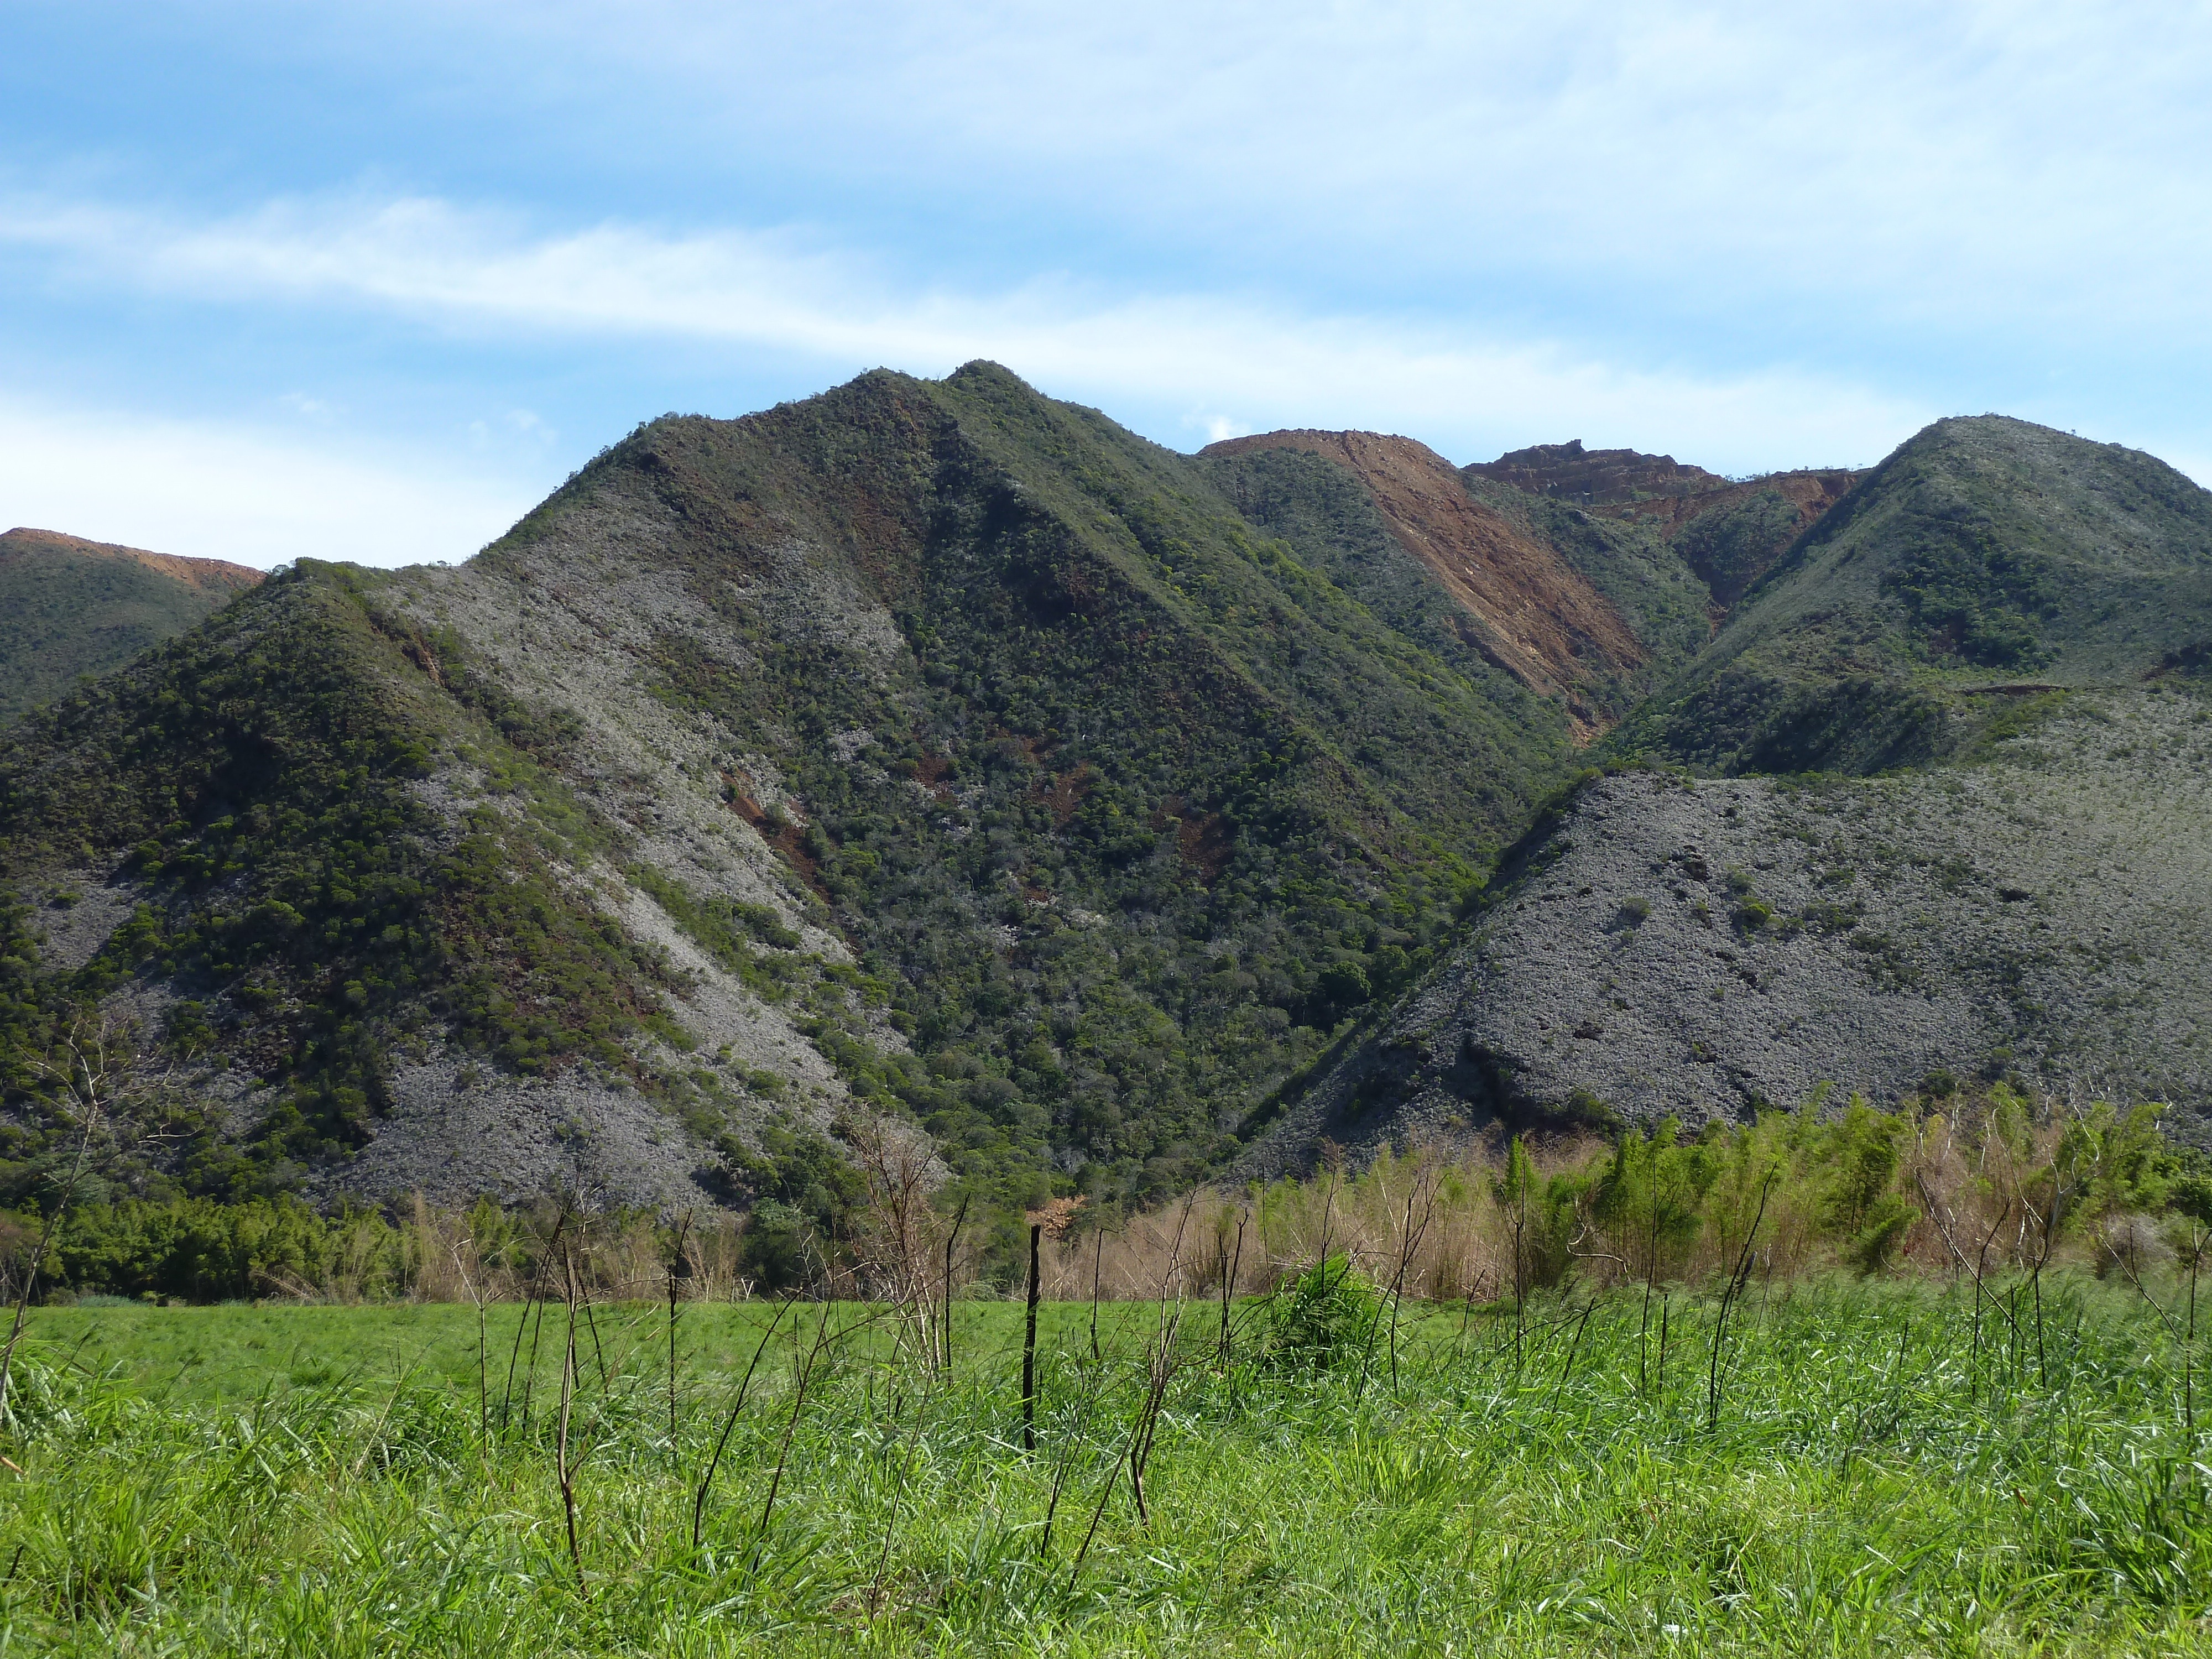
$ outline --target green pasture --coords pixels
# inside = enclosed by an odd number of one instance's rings
[[[489,1310],[482,1395],[471,1306],[45,1309],[33,1321],[0,1480],[0,1652],[110,1655],[1311,1654],[2172,1654],[2212,1652],[2212,1481],[2183,1285],[2150,1282],[2173,1322],[2130,1288],[2046,1277],[2039,1320],[2029,1289],[1842,1282],[1750,1289],[1715,1345],[1718,1304],[1690,1293],[1549,1297],[1525,1309],[1408,1308],[1395,1372],[1371,1295],[1243,1304],[1224,1360],[1217,1304],[1189,1304],[1164,1369],[1158,1304],[1106,1307],[1094,1360],[1087,1305],[1043,1310],[1036,1449],[1022,1449],[1018,1305],[960,1304],[951,1373],[926,1372],[895,1344],[880,1310],[798,1304],[762,1347],[770,1305],[684,1309],[671,1434],[665,1306],[599,1307],[580,1325],[568,1438],[575,1552],[559,1484],[565,1312],[545,1310],[532,1382],[521,1309]],[[1155,1397],[1140,1516],[1128,1465]]]
[[[32,1310],[29,1330],[46,1352],[65,1354],[76,1370],[118,1382],[136,1394],[176,1406],[228,1405],[307,1389],[439,1387],[477,1398],[480,1318],[472,1304],[391,1303],[349,1306],[281,1304],[161,1306],[97,1304]],[[586,1310],[578,1331],[583,1365],[595,1387],[603,1357],[609,1374],[635,1389],[649,1378],[665,1393],[669,1355],[668,1305],[637,1302],[597,1304]],[[678,1303],[677,1322],[679,1392],[696,1391],[743,1369],[778,1304],[760,1300],[733,1304]],[[562,1306],[555,1302],[541,1312],[513,1303],[489,1305],[482,1319],[487,1387],[495,1405],[510,1369],[519,1380],[534,1376],[557,1383],[564,1346]],[[954,1364],[962,1373],[988,1370],[994,1360],[1010,1377],[1017,1373],[1024,1310],[1014,1302],[957,1302],[953,1310]],[[890,1361],[898,1346],[890,1324],[868,1310],[844,1304],[834,1309],[843,1360]],[[1042,1304],[1039,1343],[1045,1351],[1088,1353],[1091,1310],[1087,1304]],[[1098,1310],[1101,1348],[1133,1349],[1158,1322],[1152,1304],[1106,1303]],[[778,1323],[783,1356],[798,1322],[786,1313]],[[1187,1325],[1218,1319],[1218,1306],[1185,1313]],[[1409,1333],[1423,1322],[1409,1308],[1402,1326]]]

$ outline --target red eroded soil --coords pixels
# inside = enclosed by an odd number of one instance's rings
[[[1603,510],[1603,515],[1651,525],[1671,541],[1688,524],[1711,513],[1732,507],[1761,493],[1778,493],[1794,510],[1794,519],[1758,566],[1721,571],[1691,563],[1714,593],[1716,623],[1773,559],[1858,483],[1863,473],[1841,469],[1816,469],[1772,474],[1739,483],[1665,455],[1653,456],[1626,449],[1589,451],[1576,441],[1564,444],[1534,446],[1463,470],[1463,475],[1495,480],[1559,501]]]
[[[1223,815],[1216,811],[1194,812],[1181,795],[1164,797],[1150,816],[1151,825],[1156,831],[1174,826],[1180,858],[1200,872],[1201,879],[1210,886],[1227,866],[1234,853],[1234,831]]]
[[[1041,793],[1054,815],[1056,828],[1064,830],[1095,783],[1097,775],[1087,763],[1073,771],[1054,776]]]
[[[1693,550],[1686,556],[1691,567],[1713,593],[1716,623],[1802,532],[1832,507],[1865,475],[1838,470],[1772,475],[1739,484],[1729,484],[1692,495],[1654,498],[1625,504],[1613,510],[1654,526],[1670,541],[1676,541],[1684,528],[1703,515],[1735,506],[1762,493],[1779,494],[1795,512],[1793,520],[1756,564],[1724,570],[1708,568]]]
[[[1550,546],[1521,532],[1504,516],[1470,496],[1457,469],[1434,451],[1410,439],[1357,432],[1285,431],[1225,441],[1203,453],[1230,453],[1273,447],[1296,447],[1338,461],[1359,477],[1401,544],[1426,565],[1462,607],[1469,623],[1464,636],[1494,664],[1546,696],[1568,690],[1605,672],[1636,666],[1646,655],[1632,631],[1603,597]]]
[[[1771,475],[1741,483],[1723,485],[1693,495],[1649,499],[1622,504],[1638,519],[1657,520],[1668,536],[1700,515],[1741,502],[1763,492],[1778,493],[1797,510],[1799,532],[1822,515],[1865,475],[1844,470]]]
[[[1509,453],[1494,462],[1472,465],[1465,471],[1535,493],[1583,505],[1608,505],[1658,494],[1690,495],[1727,485],[1726,478],[1665,455],[1652,456],[1627,449],[1588,451],[1577,439],[1564,444],[1539,445]]]
[[[225,561],[176,556],[115,544],[102,544],[60,532],[19,526],[0,534],[0,563],[41,551],[60,552],[84,557],[132,562],[170,579],[201,588],[237,591],[259,583],[265,578],[263,572]]]
[[[732,775],[725,773],[722,777],[732,791],[729,805],[781,854],[808,887],[827,901],[830,896],[819,875],[818,865],[805,849],[801,830],[793,821],[774,819],[750,796],[743,792]]]

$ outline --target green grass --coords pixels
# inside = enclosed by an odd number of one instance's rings
[[[606,1384],[586,1331],[577,1419],[580,1593],[553,1475],[559,1310],[549,1316],[530,1418],[480,1432],[471,1308],[47,1310],[0,1511],[0,1612],[10,1651],[222,1654],[886,1652],[1215,1653],[2203,1652],[2212,1559],[2203,1443],[2185,1433],[2179,1350],[2142,1303],[2087,1281],[2045,1285],[2045,1322],[1976,1344],[1970,1292],[1849,1284],[1751,1290],[1724,1347],[1718,1427],[1710,1419],[1711,1301],[1669,1297],[1666,1380],[1637,1293],[1533,1306],[1519,1334],[1510,1310],[1411,1310],[1395,1384],[1379,1338],[1373,1363],[1316,1370],[1267,1360],[1268,1309],[1244,1308],[1236,1362],[1218,1363],[1218,1312],[1193,1303],[1150,1465],[1146,1526],[1115,1470],[1142,1397],[1141,1344],[1158,1310],[1141,1304],[1106,1310],[1103,1364],[1090,1361],[1085,1307],[1046,1309],[1038,1452],[1019,1451],[1018,1307],[960,1306],[961,1363],[949,1382],[900,1365],[876,1326],[817,1370],[793,1412],[793,1348],[779,1336],[738,1418],[694,1550],[692,1490],[767,1308],[688,1310],[681,1426],[668,1434],[664,1310],[599,1309]],[[803,1307],[805,1337],[867,1316],[860,1309]],[[1050,1545],[1041,1535],[1056,1474],[1065,1478]],[[511,1340],[517,1310],[490,1316]]]

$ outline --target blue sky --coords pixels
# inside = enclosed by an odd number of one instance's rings
[[[304,553],[387,563],[466,556],[606,442],[664,410],[736,416],[884,365],[933,376],[981,355],[1177,448],[1279,425],[1407,432],[1461,461],[1565,438],[1659,450],[1729,473],[1873,460],[1936,416],[1997,410],[2148,449],[2212,481],[2212,6],[2192,4],[1520,5],[819,4],[137,4],[9,0],[0,9],[0,520],[264,565]]]

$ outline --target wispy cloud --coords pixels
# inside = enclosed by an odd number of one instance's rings
[[[2204,96],[2212,9],[2157,0],[1872,0],[1846,9],[1794,0],[1569,0],[1520,9],[1424,0],[1384,8],[1281,0],[1264,17],[1223,0],[1133,0],[1106,9],[987,0],[951,8],[907,0],[827,0],[822,8],[641,8],[616,20],[585,0],[550,0],[520,26],[505,14],[486,29],[536,60],[598,66],[600,84],[653,112],[635,118],[665,139],[770,155],[822,185],[826,210],[883,180],[949,208],[978,195],[1054,224],[1097,218],[1164,253],[1199,247],[1320,265],[1337,282],[1435,298],[1437,282],[1501,276],[1565,284],[1565,305],[1641,313],[1654,296],[1752,328],[1819,310],[1966,331],[2062,321],[2105,338],[2148,319],[2206,337],[2200,276],[2212,245],[2212,100]]]
[[[536,490],[527,483],[456,474],[426,455],[339,453],[286,434],[55,406],[0,398],[0,508],[9,521],[183,556],[222,558],[264,568],[304,556],[385,566],[466,556],[500,534],[530,506]]]
[[[773,349],[848,369],[880,364],[936,374],[977,356],[999,359],[1058,395],[1183,409],[1239,409],[1240,424],[1386,425],[1470,452],[1538,431],[1685,448],[1738,469],[1878,456],[1931,412],[1863,386],[1787,367],[1733,377],[1623,367],[1548,345],[1498,343],[1459,327],[1289,311],[1276,301],[1218,295],[1114,296],[1063,282],[1036,282],[997,293],[900,290],[860,258],[804,246],[790,236],[729,232],[676,236],[616,222],[558,235],[530,235],[501,217],[417,199],[276,206],[242,218],[196,224],[114,209],[0,208],[0,240],[44,248],[89,278],[219,301],[378,307],[446,329],[599,335],[650,334]]]
[[[0,137],[0,384],[2,436],[0,513],[149,544],[267,561],[317,549],[378,559],[465,554],[598,440],[670,405],[738,413],[881,364],[929,374],[984,356],[1177,447],[1273,426],[1383,427],[1464,459],[1568,436],[1666,450],[1726,471],[1873,459],[1931,416],[1993,407],[2148,446],[2209,477],[2212,261],[2212,8],[2161,0],[1662,0],[1498,7],[1431,0],[1363,9],[1333,0],[1141,0],[1087,9],[1036,0],[823,0],[815,7],[424,0],[235,0],[176,30],[113,31],[94,9],[50,8],[15,48]],[[182,424],[126,409],[255,410],[263,428]]]

